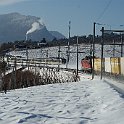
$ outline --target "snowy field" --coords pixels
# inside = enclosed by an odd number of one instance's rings
[[[51,47],[47,48],[44,49],[42,48],[40,49],[36,49],[28,50],[28,57],[32,59],[37,58],[45,58],[47,55],[47,51],[48,53],[48,57],[58,57],[58,53],[59,47]],[[120,57],[121,55],[121,47],[119,46],[115,46],[115,48],[112,46],[106,45],[108,46],[104,46],[104,57]],[[81,59],[85,57],[87,54],[87,56],[90,55],[90,47],[89,45],[81,44],[79,46],[79,52],[83,52],[78,54],[79,58],[77,59],[79,59],[78,63],[79,65],[79,69],[81,69]],[[68,68],[76,68],[77,58],[77,54],[75,53],[70,53],[70,58],[69,58],[70,60],[68,66]],[[9,53],[10,55],[21,56],[25,58],[26,58],[26,50],[22,50],[24,51],[13,51]],[[61,54],[60,52],[60,57],[68,58],[67,57],[67,53],[66,55],[67,47],[65,46],[61,46],[60,48]],[[95,56],[97,57],[101,57],[101,45],[96,44],[95,47]],[[70,46],[70,52],[76,52],[76,45],[72,46]],[[62,65],[61,67],[66,67],[66,65]],[[115,51],[113,54],[113,49],[115,49]],[[124,49],[123,47],[123,51],[124,53]]]
[[[54,84],[38,86],[30,87],[31,88],[20,89],[12,91],[7,92],[7,94],[1,93],[0,94],[0,124],[124,124],[124,100],[118,92],[111,87],[106,83],[105,82],[98,79],[90,80],[90,76],[80,74],[81,78],[81,81],[79,82],[72,83]]]
[[[100,80],[100,78],[95,76],[95,80],[91,80],[91,76],[83,74],[80,74],[81,78],[80,82],[71,83],[54,84],[38,86],[31,87],[23,89],[14,90],[12,91],[8,91],[7,94],[0,93],[0,124],[124,124],[124,97],[120,94],[112,87],[103,80]],[[33,50],[29,50],[29,58],[41,58],[46,56],[45,50],[49,51],[49,57],[57,57],[58,53],[58,49],[59,48],[55,47],[43,50],[41,49]],[[89,54],[89,49],[83,45],[80,45],[79,50],[86,53],[79,54],[79,69],[81,69],[80,62],[82,58]],[[76,54],[70,54],[69,68],[76,68]],[[103,55],[107,57],[112,56],[112,47],[107,46]],[[14,51],[8,54],[26,57],[25,51]],[[100,56],[100,46],[96,44],[96,56]],[[66,48],[62,47],[61,57],[66,57]],[[119,47],[116,48],[115,56],[120,56]],[[76,47],[71,47],[71,51],[76,51]]]

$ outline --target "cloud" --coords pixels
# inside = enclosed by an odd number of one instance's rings
[[[32,33],[33,32],[37,30],[40,30],[40,24],[38,22],[34,22],[32,25],[32,28],[29,30],[28,30],[26,34]]]
[[[20,2],[27,1],[25,0],[0,0],[0,5],[8,5]]]

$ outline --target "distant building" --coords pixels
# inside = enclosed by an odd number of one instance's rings
[[[38,46],[41,47],[48,45],[47,44],[46,39],[44,37],[39,43],[38,41]]]

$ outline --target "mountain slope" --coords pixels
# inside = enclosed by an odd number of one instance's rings
[[[28,16],[22,15],[18,13],[12,13],[8,14],[0,15],[0,42],[10,41],[21,40],[25,40],[25,38],[27,31],[29,31],[32,27],[34,23],[38,24],[33,26],[39,26],[34,28],[38,28],[38,30],[36,29],[32,32],[30,32],[27,36],[28,39],[37,40],[42,40],[42,38],[46,38],[49,41],[51,41],[54,37],[47,29],[45,25],[44,24],[40,22],[40,18],[38,17],[32,16]]]
[[[66,37],[57,31],[50,31],[50,32],[54,37],[58,39],[62,39],[66,38]]]

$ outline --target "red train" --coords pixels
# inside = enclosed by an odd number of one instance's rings
[[[82,71],[83,70],[85,72],[92,73],[92,56],[87,56],[81,60]]]

